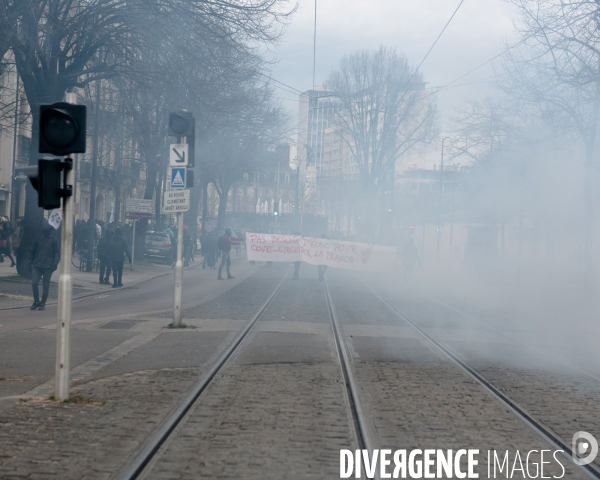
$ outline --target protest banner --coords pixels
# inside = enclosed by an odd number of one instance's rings
[[[355,270],[370,271],[379,271],[385,269],[396,254],[396,248],[354,242],[333,240],[322,238],[301,237],[293,235],[264,234],[246,233],[246,245],[248,260],[255,261],[290,262],[300,261],[315,265],[326,265],[330,267]]]

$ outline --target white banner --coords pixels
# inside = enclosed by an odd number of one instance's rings
[[[337,268],[368,271],[377,271],[385,269],[396,255],[396,249],[392,247],[387,247],[362,243],[296,236],[292,235],[264,234],[246,233],[246,244],[248,260],[255,261],[291,262],[300,261],[315,265],[325,265]]]

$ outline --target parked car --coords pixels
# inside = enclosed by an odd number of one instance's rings
[[[173,258],[172,245],[168,234],[164,232],[147,232],[145,240],[145,250],[144,252],[145,256],[152,258],[161,258],[168,264],[172,264]]]

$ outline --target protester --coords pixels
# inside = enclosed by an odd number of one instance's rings
[[[294,263],[294,269],[293,280],[299,280],[299,272],[302,261],[297,261],[292,263]],[[294,232],[294,235],[298,236],[302,236],[300,232]]]
[[[110,285],[110,276],[112,268],[111,262],[109,258],[111,241],[113,234],[108,228],[106,228],[103,235],[99,241],[97,247],[97,254],[99,262],[99,283],[102,284]]]
[[[216,253],[218,246],[218,239],[215,231],[213,231],[208,233],[203,247],[204,251],[203,268],[205,264],[211,269],[216,269]]]
[[[56,270],[60,259],[60,254],[58,242],[54,235],[54,228],[48,225],[44,230],[41,236],[34,242],[31,253],[32,263],[32,289],[34,301],[30,309],[33,310],[37,309],[44,310],[46,301],[48,296],[51,276],[54,270]],[[43,289],[41,302],[39,296],[39,282],[43,277]]]
[[[218,272],[218,280],[224,280],[222,277],[222,271],[224,266],[226,265],[227,279],[234,279],[230,272],[230,266],[231,262],[230,257],[231,247],[242,243],[243,239],[232,237],[232,231],[230,228],[226,228],[224,233],[218,240],[218,246],[221,251],[222,257]]]
[[[203,231],[200,236],[200,250],[203,257],[202,269],[206,269],[207,259],[208,235],[206,231]]]
[[[187,225],[184,225],[183,230],[183,258],[185,267],[189,266],[190,260],[191,260],[192,238]]]
[[[109,259],[112,264],[113,276],[114,281],[112,287],[113,288],[122,287],[122,277],[124,261],[126,255],[131,264],[131,255],[127,243],[122,235],[121,229],[117,228],[110,242],[109,255]]]
[[[410,280],[412,277],[413,271],[417,263],[421,266],[421,261],[418,252],[418,250],[415,244],[412,236],[409,236],[403,247],[402,257],[403,256],[404,275],[407,280]]]
[[[20,274],[21,254],[20,248],[21,240],[23,233],[22,218],[18,218],[16,224],[16,226],[13,232],[11,242],[12,247],[16,260],[16,265],[17,273]]]
[[[318,268],[318,275],[319,281],[324,281],[324,276],[327,270],[327,265],[319,265]],[[322,237],[320,238],[327,239],[326,235],[324,234],[320,236]]]
[[[5,217],[0,217],[0,263],[4,263],[4,256],[8,257],[11,261],[10,267],[14,267],[16,265],[11,253],[11,237],[13,230],[7,218]]]

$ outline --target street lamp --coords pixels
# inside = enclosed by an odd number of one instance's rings
[[[439,262],[440,250],[441,238],[442,216],[442,205],[443,183],[444,159],[444,145],[446,140],[451,138],[446,136],[442,140],[441,160],[440,169],[439,195],[438,212],[437,236],[436,257],[437,261]]]

